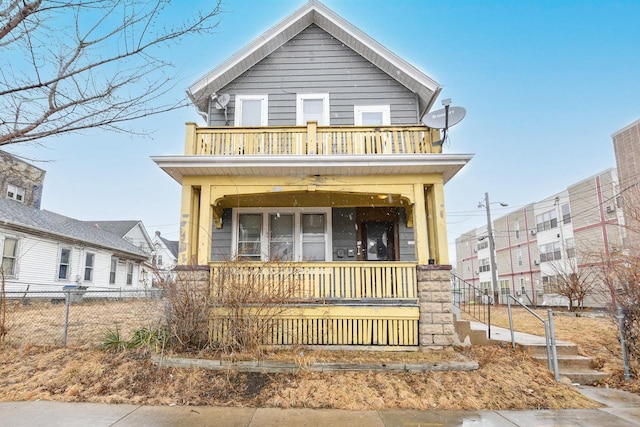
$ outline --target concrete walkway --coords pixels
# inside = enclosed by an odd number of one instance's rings
[[[484,411],[408,410],[352,411],[323,409],[317,410],[305,409],[243,408],[176,406],[171,407],[82,403],[67,403],[46,401],[12,402],[0,403],[0,425],[9,427],[26,427],[59,426],[72,427],[179,426],[183,427],[198,426],[277,427],[300,426],[337,427],[464,426],[604,426],[609,427],[640,426],[640,396],[617,390],[579,387],[583,394],[606,405],[601,409],[581,410],[577,409],[560,410]]]

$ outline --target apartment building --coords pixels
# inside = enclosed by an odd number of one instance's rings
[[[571,185],[564,190],[540,201],[527,204],[493,220],[492,224],[497,272],[497,283],[492,287],[489,240],[486,226],[467,231],[456,239],[456,253],[458,277],[489,294],[497,295],[499,303],[506,303],[507,294],[514,295],[524,303],[531,305],[568,306],[568,300],[558,294],[558,276],[575,271],[597,268],[597,260],[620,248],[623,242],[623,235],[620,226],[623,221],[620,205],[618,180],[616,170],[611,168]],[[607,291],[596,283],[596,289],[584,301],[584,306],[601,307],[610,302]]]

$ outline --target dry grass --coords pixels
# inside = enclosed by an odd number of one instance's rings
[[[537,363],[521,352],[515,352],[507,347],[480,347],[424,353],[404,353],[313,351],[301,348],[263,353],[260,358],[296,362],[302,367],[311,362],[348,362],[373,363],[449,361],[467,359],[477,360],[481,368],[472,372],[385,373],[363,372],[322,373],[303,371],[298,374],[257,374],[157,367],[150,362],[149,353],[141,350],[112,354],[81,345],[65,349],[24,345],[6,345],[0,348],[0,401],[44,399],[48,400],[165,405],[170,404],[302,408],[379,409],[469,409],[590,408],[598,406],[577,392],[574,387],[556,383],[544,365]],[[611,319],[557,316],[555,320],[557,339],[578,343],[583,354],[593,357],[608,371],[615,374],[607,384],[638,392],[638,381],[622,384],[620,354],[616,328]],[[515,310],[516,329],[526,332],[539,333],[537,325],[522,311]],[[492,311],[493,324],[508,326],[506,308],[498,307]],[[256,354],[235,354],[228,359],[243,360],[257,358]],[[220,355],[200,353],[199,357],[220,358]],[[93,306],[95,316],[99,307]]]

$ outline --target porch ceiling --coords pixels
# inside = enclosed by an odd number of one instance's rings
[[[473,156],[472,154],[442,154],[402,154],[380,155],[295,155],[277,156],[271,155],[233,156],[156,156],[150,157],[155,163],[178,182],[182,183],[183,176],[308,176],[319,175],[328,176],[399,175],[426,174],[442,174],[444,183],[448,182]]]
[[[304,207],[329,206],[334,207],[359,207],[363,206],[382,207],[409,206],[410,201],[397,194],[389,194],[316,191],[285,191],[276,192],[236,195],[229,195],[217,201],[216,206],[223,208],[250,207],[285,207],[289,206]]]

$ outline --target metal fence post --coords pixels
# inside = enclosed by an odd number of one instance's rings
[[[622,307],[618,306],[617,311],[617,317],[619,325],[620,335],[620,340],[621,344],[623,361],[624,369],[624,375],[625,381],[629,381],[631,378],[630,369],[629,365],[625,339],[624,328],[624,319],[625,317],[623,312]]]
[[[69,314],[71,298],[71,291],[72,290],[69,289],[65,290],[65,316],[64,327],[63,342],[63,346],[66,347],[67,341],[68,328],[69,320]]]
[[[559,374],[557,356],[557,351],[555,337],[555,332],[553,318],[553,313],[551,309],[548,309],[549,326],[552,352],[553,362],[554,378],[556,382],[559,382]]]

